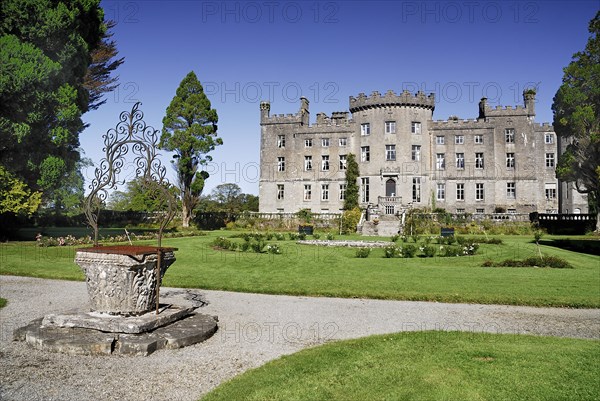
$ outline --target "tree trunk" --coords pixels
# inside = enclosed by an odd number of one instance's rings
[[[191,212],[185,202],[182,202],[182,225],[185,229],[189,227],[189,223],[191,219]]]
[[[597,219],[595,232],[598,233],[600,233],[600,209],[597,213]]]

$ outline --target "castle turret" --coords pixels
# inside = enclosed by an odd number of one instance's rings
[[[304,97],[300,97],[301,104],[299,114],[300,112],[301,122],[304,125],[309,125],[309,103],[308,99]]]
[[[487,99],[486,97],[482,97],[479,103],[479,119],[485,119],[485,112],[487,105]]]
[[[261,119],[261,123],[267,122],[265,121],[268,120],[270,116],[270,102],[268,101],[261,101],[260,105]]]
[[[523,91],[524,105],[528,116],[535,116],[535,97],[536,93],[535,89],[529,88],[530,89],[526,89]]]

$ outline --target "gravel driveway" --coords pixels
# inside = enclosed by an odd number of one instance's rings
[[[161,300],[183,305],[202,304],[200,312],[219,316],[219,331],[206,342],[178,350],[162,350],[145,357],[105,356],[72,356],[35,350],[23,343],[12,341],[12,330],[46,314],[87,306],[86,283],[20,277],[0,276],[0,296],[9,300],[9,304],[0,311],[0,400],[196,400],[221,383],[248,369],[259,366],[277,357],[328,341],[360,337],[375,334],[432,329],[503,333],[518,333],[600,339],[600,310],[543,308],[483,305],[281,296],[167,288],[161,289]]]

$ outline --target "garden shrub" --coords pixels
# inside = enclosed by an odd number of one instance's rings
[[[364,247],[366,248],[357,248],[355,255],[358,258],[367,258],[369,255],[372,249]]]
[[[331,241],[332,240],[336,239],[335,238],[333,233],[330,232],[326,234],[326,239]]]
[[[421,248],[421,249],[425,257],[434,257],[436,253],[436,247],[435,247],[431,245],[427,245]]]
[[[267,253],[272,254],[280,254],[282,253],[280,248],[279,245],[275,244],[268,244],[265,249],[266,249]]]
[[[396,234],[397,235],[392,235],[391,238],[391,242],[396,242],[400,237],[400,236]]]
[[[387,258],[397,258],[402,257],[402,248],[395,245],[389,245],[384,248],[384,257]]]
[[[320,234],[316,233],[313,233],[313,238],[317,240],[320,239]]]
[[[418,249],[417,246],[411,244],[407,244],[402,247],[402,253],[403,257],[407,258],[411,258],[415,257],[416,254]]]
[[[248,241],[244,241],[244,242],[240,244],[239,249],[244,252],[247,252],[250,248],[250,242]]]
[[[228,239],[224,237],[218,237],[212,241],[211,245],[216,248],[223,249],[228,249],[231,245],[231,241]]]
[[[250,248],[254,251],[252,252],[260,253],[262,252],[265,246],[265,244],[263,240],[261,239],[259,240],[255,240],[251,242],[250,243]]]
[[[342,218],[342,234],[351,234],[355,233],[362,213],[358,207],[353,209],[344,211]]]
[[[294,241],[298,239],[298,234],[294,232],[290,232],[289,234],[288,232],[288,236],[290,240]]]
[[[522,260],[512,259],[507,259],[499,262],[495,262],[491,260],[487,260],[481,265],[484,267],[538,267],[557,268],[561,269],[574,267],[566,260],[555,256],[545,256],[541,259],[535,255]]]
[[[301,240],[305,240],[306,238],[306,233],[302,233],[304,232],[300,233],[297,236],[298,239]]]
[[[285,240],[285,235],[282,233],[275,233],[275,236],[276,240],[281,241]]]

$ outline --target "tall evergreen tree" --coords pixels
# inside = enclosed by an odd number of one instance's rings
[[[178,182],[182,204],[183,226],[188,227],[195,207],[204,188],[204,183],[209,175],[204,171],[199,171],[199,167],[212,160],[209,153],[224,142],[217,135],[217,126],[218,118],[217,111],[211,108],[210,101],[204,93],[203,88],[195,73],[191,71],[181,82],[169,106],[163,119],[163,127],[160,144],[161,148],[175,152],[173,163],[177,172]]]
[[[359,176],[359,168],[355,158],[355,154],[349,154],[347,157],[347,165],[345,181],[346,181],[346,190],[344,204],[344,210],[351,210],[358,207],[359,193],[359,189],[357,181]]]
[[[590,37],[584,50],[575,54],[572,61],[564,70],[563,83],[556,93],[552,107],[554,114],[554,127],[557,135],[568,143],[566,150],[559,158],[556,172],[558,178],[567,181],[574,182],[578,191],[587,194],[591,213],[598,213],[597,230],[600,230],[600,39],[598,35],[600,31],[600,13],[599,11],[589,24]]]
[[[103,20],[104,16],[98,0],[3,0],[0,4],[0,126],[0,164],[33,191],[42,191],[46,201],[52,198],[54,193],[75,170],[80,157],[79,150],[79,133],[85,128],[81,116],[90,108],[90,100],[97,101],[83,82],[89,66],[94,63],[92,56],[103,43],[110,48],[111,42],[103,41],[107,36],[107,27]],[[108,79],[105,74],[94,78],[101,81]],[[112,71],[110,63],[99,68]]]

